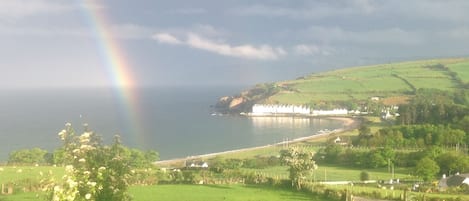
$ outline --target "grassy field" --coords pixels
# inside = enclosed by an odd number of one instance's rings
[[[56,179],[60,179],[64,173],[64,167],[40,166],[37,167],[33,166],[0,166],[0,183],[11,182],[18,182],[24,180],[39,180],[43,178],[52,176]]]
[[[278,188],[243,185],[160,185],[154,186],[131,187],[130,192],[133,196],[135,201],[206,201],[213,200],[220,201],[224,200],[229,201],[280,201],[297,201],[301,200],[318,201],[323,201],[325,199],[300,192]]]
[[[360,173],[364,171],[368,172],[370,176],[370,180],[382,180],[387,181],[392,178],[392,174],[386,169],[388,168],[369,169],[352,168],[340,167],[329,165],[324,165],[318,164],[318,169],[314,171],[312,176],[308,180],[320,182],[321,181],[347,181],[360,182]],[[288,167],[284,166],[276,166],[263,169],[243,169],[246,171],[251,171],[268,177],[284,179],[288,179]],[[395,168],[394,178],[398,178],[402,180],[416,180],[415,176],[411,176],[412,170],[407,168]]]
[[[453,72],[462,82],[469,82],[469,58],[455,58],[453,59],[448,59],[426,60],[368,66],[356,67],[308,75],[301,79],[279,82],[275,84],[284,87],[276,94],[263,101],[267,103],[307,104],[324,101],[366,100],[374,96],[378,96],[384,98],[398,98],[404,101],[406,97],[416,89],[423,88],[433,88],[443,90],[453,90],[459,87],[460,83],[451,76]],[[445,69],[437,67],[440,64],[447,68]]]
[[[217,201],[221,200],[232,201],[281,201],[307,200],[310,201],[325,201],[326,199],[301,192],[295,191],[288,189],[276,188],[264,186],[236,185],[156,185],[152,186],[132,186],[129,191],[134,201]],[[16,193],[12,195],[0,195],[0,201],[21,201],[44,200],[45,197],[43,192],[29,192],[25,193]]]

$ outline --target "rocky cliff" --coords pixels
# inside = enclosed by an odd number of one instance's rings
[[[215,106],[216,110],[221,113],[228,114],[238,114],[242,112],[249,112],[254,104],[262,102],[267,98],[274,94],[278,92],[277,86],[274,84],[259,84],[254,87],[250,89],[244,91],[237,95],[229,96],[225,96],[220,98]]]

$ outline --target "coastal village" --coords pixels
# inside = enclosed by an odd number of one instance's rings
[[[280,105],[272,104],[255,104],[252,108],[252,112],[248,114],[251,116],[257,116],[280,115],[287,115],[291,116],[292,115],[315,116],[335,116],[346,115],[350,112],[346,109],[321,110],[313,110],[307,106],[290,105],[278,104]]]
[[[314,117],[321,116],[337,116],[360,115],[364,115],[369,113],[358,110],[348,110],[344,108],[337,108],[329,110],[323,110],[321,109],[317,110],[311,109],[311,107],[303,105],[279,104],[253,104],[252,108],[250,113],[240,113],[249,116],[306,116]],[[399,110],[397,106],[391,106],[384,108],[381,112],[381,119],[388,119],[393,118],[400,115],[395,111]]]

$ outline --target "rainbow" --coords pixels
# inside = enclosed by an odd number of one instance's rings
[[[125,125],[128,129],[121,131],[137,138],[137,142],[130,142],[133,143],[140,143],[144,145],[145,141],[142,136],[144,136],[139,115],[141,111],[139,107],[138,99],[137,86],[131,66],[127,60],[126,56],[119,45],[119,41],[116,39],[111,30],[111,24],[106,15],[105,8],[98,8],[95,6],[97,2],[94,0],[83,0],[81,6],[83,9],[88,23],[93,32],[97,45],[99,49],[100,57],[103,61],[105,67],[111,79],[114,91],[118,98],[119,104],[124,119],[121,119],[128,125]]]

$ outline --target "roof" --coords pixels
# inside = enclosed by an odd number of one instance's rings
[[[440,180],[440,187],[448,187],[459,186],[463,184],[467,184],[467,183],[469,180],[469,174],[461,174],[457,175],[454,175],[444,179]]]

